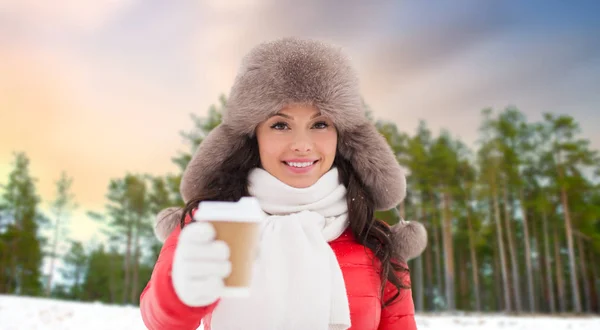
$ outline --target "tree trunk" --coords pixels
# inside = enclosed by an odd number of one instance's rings
[[[424,308],[428,310],[433,310],[433,275],[434,277],[433,268],[433,258],[431,248],[425,250],[423,256],[424,260],[425,276],[424,275],[425,286],[424,291],[425,295]],[[428,221],[428,213],[426,212],[425,199],[423,199],[420,206],[423,222],[428,225],[426,226],[429,238],[431,236],[431,225],[432,221]],[[431,238],[427,239],[431,241]]]
[[[0,269],[4,270],[9,268],[8,265],[8,254],[9,256],[8,246],[7,242],[3,241],[0,241],[1,248],[0,251]],[[7,288],[7,283],[8,279],[7,275],[5,271],[0,271],[0,294],[7,293],[8,293]]]
[[[500,260],[499,256],[498,249],[493,249],[493,259],[492,264],[493,268],[494,288],[494,293],[492,297],[497,299],[495,302],[497,307],[496,310],[498,311],[503,310],[507,310],[506,306],[504,305],[505,301],[503,301],[503,296],[505,297],[504,293],[509,290],[505,287],[503,288],[501,273],[502,268],[500,264]]]
[[[133,264],[133,278],[131,288],[130,304],[136,304],[138,293],[138,289],[139,267],[139,252],[140,254],[139,238],[140,224],[138,219],[134,234],[134,251],[135,249]]]
[[[116,275],[120,273],[118,270],[119,266],[115,265],[118,260],[118,255],[113,248],[109,248],[109,265],[110,269],[109,282],[109,287],[110,299],[112,303],[116,303],[117,299],[116,284]]]
[[[12,232],[12,237],[10,237],[9,245],[9,249],[7,253],[8,262],[6,264],[10,264],[10,272],[7,274],[5,283],[6,293],[11,294],[19,294],[20,279],[20,275],[17,266],[17,256],[15,252],[18,250],[19,242],[19,236],[22,235],[22,227],[21,220],[15,218],[14,224],[7,229]]]
[[[124,271],[125,271],[123,291],[123,303],[126,304],[128,303],[128,297],[127,293],[129,293],[130,274],[131,258],[132,234],[132,223],[128,219],[127,239],[125,255],[125,259],[124,261],[125,267]]]
[[[82,267],[78,265],[75,268],[75,273],[74,277],[75,277],[74,287],[77,291],[74,294],[72,291],[72,298],[76,300],[80,300],[82,299],[81,294],[81,285]]]
[[[591,282],[592,302],[592,310],[597,313],[600,313],[600,286],[597,285],[598,275],[599,275],[596,269],[597,262],[591,262],[590,264],[592,280]],[[588,249],[589,260],[594,261],[599,259],[594,257],[594,253],[593,249]]]
[[[564,282],[563,276],[564,276],[561,257],[560,252],[560,242],[556,225],[553,229],[554,239],[555,265],[556,269],[557,289],[558,294],[557,298],[559,307],[561,313],[566,313],[566,302]]]
[[[510,297],[510,285],[508,277],[503,239],[502,227],[501,225],[500,210],[498,198],[498,194],[496,190],[495,184],[493,184],[493,190],[492,194],[494,211],[494,218],[496,225],[496,231],[497,235],[498,247],[500,258],[500,265],[502,277],[504,298],[504,305],[505,311],[509,312],[512,311],[512,307]]]
[[[561,186],[561,201],[564,213],[565,221],[565,229],[566,233],[567,243],[569,258],[569,265],[571,285],[574,312],[581,313],[582,310],[577,280],[577,273],[575,261],[575,256],[573,240],[573,236],[571,224],[571,219],[568,204],[568,198],[566,190],[564,186]]]
[[[17,267],[17,259],[15,254],[11,252],[10,256],[11,262],[11,272],[8,277],[7,286],[7,293],[11,294],[12,293],[19,294],[19,287],[21,283],[19,273]],[[16,243],[17,237],[14,237],[11,241],[11,251],[17,251]]]
[[[525,248],[526,276],[527,274],[528,292],[529,308],[530,312],[535,313],[536,309],[535,302],[535,289],[533,281],[533,273],[531,261],[531,256],[530,239],[528,225],[527,210],[525,206],[525,201],[523,192],[523,188],[519,188],[519,193],[522,216],[523,222],[523,228]]]
[[[472,299],[469,294],[469,283],[467,267],[467,251],[461,247],[458,252],[459,260],[457,264],[459,267],[459,287],[460,293],[459,300],[460,304],[459,308],[462,310],[472,310],[473,308]]]
[[[60,212],[58,212],[56,220],[56,225],[54,229],[54,234],[51,252],[50,267],[49,273],[47,278],[46,289],[46,296],[49,297],[51,293],[51,289],[54,271],[54,267],[56,256],[56,252],[58,244],[58,240],[60,224]]]
[[[435,248],[436,272],[437,290],[436,294],[443,296],[444,294],[443,272],[442,268],[443,260],[441,254],[441,242],[439,226],[433,224],[434,244]],[[438,221],[441,223],[441,220]]]
[[[591,293],[590,284],[588,280],[588,274],[586,262],[586,257],[584,249],[583,237],[579,236],[577,240],[578,246],[578,251],[580,264],[581,278],[583,284],[584,294],[585,300],[586,312],[591,313]]]
[[[554,294],[554,286],[553,281],[550,251],[549,233],[547,217],[545,211],[542,211],[543,230],[544,240],[544,253],[545,257],[546,277],[548,296],[548,304],[551,312],[553,315],[556,311],[556,302]]]
[[[423,257],[419,255],[414,261],[414,269],[415,279],[414,284],[415,294],[415,305],[416,311],[420,312],[424,312],[424,294],[423,271]]]
[[[540,232],[538,227],[531,218],[528,218],[531,227],[531,247],[532,259],[531,257],[532,265],[532,270],[534,286],[534,292],[536,311],[545,311],[545,302],[547,298],[544,293],[546,288],[545,281],[545,277],[541,265],[545,263],[544,255],[542,249],[542,239],[540,239]]]
[[[537,255],[539,259],[539,265],[534,264],[534,273],[537,293],[537,300],[536,305],[539,312],[544,313],[549,313],[550,309],[548,302],[550,301],[549,296],[548,289],[547,291],[548,285],[546,279],[547,279],[545,266],[546,264],[546,257],[542,250]],[[535,227],[533,227],[534,231],[535,236]],[[542,264],[541,268],[537,267]]]
[[[470,207],[467,204],[467,220],[469,243],[470,257],[472,272],[473,286],[473,290],[475,298],[475,311],[481,311],[481,302],[479,288],[479,280],[478,271],[479,269],[476,254],[474,233],[472,224],[471,213]]]
[[[401,219],[406,219],[405,214],[405,206],[404,199],[398,206],[399,216],[400,214]]]
[[[510,210],[507,185],[506,182],[503,186],[504,210],[506,230],[510,255],[511,266],[512,276],[512,287],[514,296],[515,308],[516,312],[518,313],[522,312],[520,282],[519,267],[513,233],[511,226],[512,218],[510,214]]]
[[[448,192],[444,192],[443,199],[444,206],[443,215],[443,230],[442,228],[445,260],[445,277],[447,310],[451,312],[455,311],[456,307],[455,286],[454,252],[453,248],[452,225],[452,217],[450,209],[450,196]]]
[[[421,255],[414,260],[414,265],[415,269],[414,273],[415,305],[416,310],[420,312],[424,311],[424,297],[423,260],[423,256]],[[424,220],[424,211],[419,213],[421,214],[417,213],[417,219]],[[404,206],[403,206],[401,212],[401,216],[404,212]],[[420,208],[417,208],[418,213]],[[401,203],[402,206],[404,203]]]
[[[433,281],[434,277],[433,264],[434,255],[433,257],[432,249],[428,248],[429,249],[425,249],[425,264],[426,278],[425,276],[426,282],[426,295],[427,299],[426,304],[426,308],[429,310],[434,310],[434,297],[435,293]],[[431,229],[431,226],[428,227]]]

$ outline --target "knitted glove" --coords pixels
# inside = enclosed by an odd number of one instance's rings
[[[231,264],[229,260],[229,246],[224,242],[215,240],[215,231],[213,226],[206,222],[193,222],[185,226],[181,232],[174,253],[172,271],[172,281],[176,294],[183,303],[192,307],[206,306],[215,302],[222,294],[224,287],[223,279],[228,276],[231,271]]]

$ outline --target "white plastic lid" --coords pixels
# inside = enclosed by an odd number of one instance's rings
[[[194,220],[199,221],[222,221],[257,222],[264,220],[265,215],[258,201],[255,197],[243,197],[237,202],[215,201],[204,201],[200,202],[197,210],[194,215]]]

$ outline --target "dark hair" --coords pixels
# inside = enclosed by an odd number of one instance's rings
[[[382,283],[380,293],[383,300],[386,285],[388,281],[396,287],[397,292],[391,299],[382,302],[383,307],[387,306],[399,296],[400,290],[408,287],[403,284],[397,272],[408,272],[408,269],[398,263],[393,252],[395,242],[389,226],[384,222],[374,218],[374,202],[372,197],[357,174],[349,161],[337,154],[333,164],[338,168],[340,179],[347,188],[347,195],[349,226],[358,243],[370,249],[379,260],[381,264],[380,278]],[[256,137],[247,137],[235,152],[222,164],[208,181],[205,189],[185,204],[180,221],[181,229],[185,226],[186,216],[192,217],[192,212],[201,201],[238,201],[241,197],[248,196],[248,175],[251,169],[260,166],[260,159]]]

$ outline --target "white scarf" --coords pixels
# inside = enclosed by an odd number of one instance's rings
[[[264,212],[269,215],[263,226],[260,241],[260,253],[255,264],[250,298],[222,298],[211,317],[211,330],[243,329],[252,330],[307,330],[344,330],[350,327],[350,313],[344,279],[336,257],[328,243],[341,235],[348,226],[347,215],[346,188],[338,179],[338,170],[334,168],[324,175],[311,187],[301,189],[288,186],[264,170],[257,168],[249,174],[249,193],[258,199]]]

